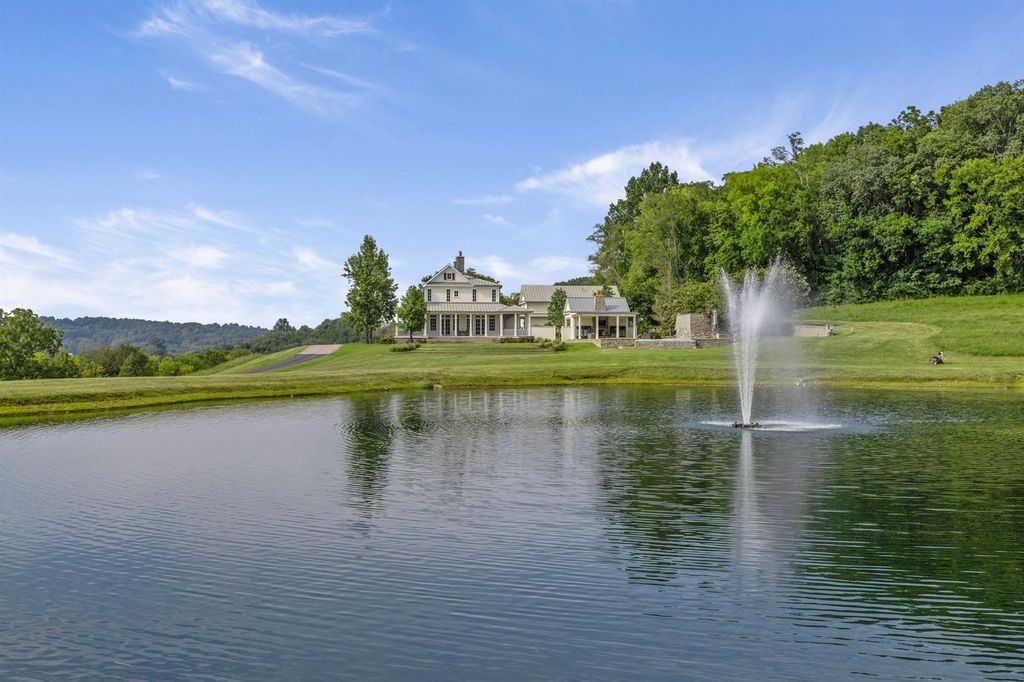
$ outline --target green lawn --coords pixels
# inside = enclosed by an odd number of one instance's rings
[[[122,409],[203,401],[283,396],[317,396],[357,391],[431,387],[512,386],[592,383],[725,384],[733,382],[730,348],[681,350],[601,349],[584,342],[560,353],[525,344],[428,344],[413,352],[391,353],[388,346],[348,344],[332,355],[264,374],[246,375],[238,372],[276,362],[299,352],[298,348],[233,364],[205,376],[16,381],[0,383],[0,417]],[[834,324],[837,334],[832,337],[765,341],[765,366],[758,378],[774,383],[800,379],[807,383],[855,386],[1024,388],[1024,295],[897,302],[801,310],[800,319]],[[940,349],[946,352],[946,365],[932,367],[927,359]]]

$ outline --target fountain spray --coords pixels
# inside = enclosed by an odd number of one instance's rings
[[[781,259],[776,258],[762,279],[754,269],[746,269],[741,289],[737,291],[733,282],[724,270],[720,270],[720,282],[728,305],[728,323],[733,342],[732,346],[740,399],[742,420],[732,425],[738,428],[755,428],[760,425],[752,420],[752,406],[760,338],[766,320],[775,307],[774,287],[782,269]]]

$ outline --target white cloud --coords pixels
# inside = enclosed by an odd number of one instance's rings
[[[375,30],[364,20],[345,19],[326,15],[322,16],[286,15],[275,13],[261,8],[257,3],[240,0],[202,0],[201,7],[220,20],[254,28],[277,30],[332,36],[344,34],[370,33]]]
[[[662,141],[626,146],[556,171],[536,175],[520,182],[515,186],[519,192],[538,191],[567,195],[583,203],[598,206],[606,206],[621,197],[627,180],[655,161],[660,161],[679,173],[681,181],[708,180],[713,178],[702,166],[688,141]]]
[[[368,90],[381,90],[380,86],[365,80],[337,70],[303,63],[300,63],[300,65],[315,72],[331,77],[353,87]]]
[[[307,247],[293,247],[293,254],[301,267],[308,270],[333,270],[340,271],[342,267],[319,255],[313,248]]]
[[[135,35],[144,38],[161,38],[179,42],[204,58],[215,71],[246,80],[308,113],[331,119],[350,110],[362,101],[361,96],[308,82],[290,75],[267,60],[263,51],[251,42],[228,36],[222,25],[227,23],[252,29],[272,29],[326,36],[373,32],[366,22],[327,16],[280,15],[263,9],[255,3],[236,0],[206,0],[202,2],[182,3],[163,6],[139,26]],[[186,89],[197,84],[166,75],[171,86]],[[350,80],[349,85],[358,80],[335,71],[335,77],[344,76]]]
[[[488,222],[503,227],[517,229],[517,226],[506,219],[503,216],[486,213],[482,217]]]
[[[0,308],[29,307],[41,314],[73,315],[100,315],[208,322],[238,322],[267,325],[283,315],[299,323],[316,324],[325,317],[334,317],[342,306],[344,287],[338,266],[320,255],[316,243],[297,249],[294,258],[283,258],[276,243],[262,245],[234,227],[239,224],[235,212],[207,210],[196,203],[184,209],[168,211],[149,207],[122,208],[79,220],[62,228],[62,251],[33,236],[11,232],[0,233]]]
[[[146,181],[151,181],[156,180],[161,178],[160,174],[153,171],[148,170],[144,171],[140,171],[135,174],[136,179]]]
[[[513,197],[509,195],[486,195],[481,197],[471,198],[456,198],[452,200],[452,204],[457,205],[486,205],[512,203]]]
[[[171,250],[168,254],[176,260],[190,267],[205,269],[216,269],[222,266],[230,256],[227,252],[213,246],[193,244],[183,248]]]
[[[579,276],[587,273],[589,264],[585,258],[551,255],[537,257],[523,263],[513,263],[498,255],[489,255],[473,260],[481,264],[480,270],[496,277],[506,286],[527,283],[545,283],[566,277]]]
[[[280,97],[299,109],[320,116],[329,118],[348,110],[360,102],[360,97],[302,81],[288,75],[265,61],[263,52],[246,42],[224,46],[207,54],[214,68],[224,73],[246,79],[260,87]]]
[[[0,247],[8,248],[12,249],[35,256],[52,260],[62,264],[70,264],[70,259],[56,250],[42,243],[36,237],[23,235],[11,232],[0,233]]]
[[[173,89],[183,91],[198,91],[203,89],[202,86],[197,83],[175,77],[171,75],[167,75],[166,78],[169,84]]]

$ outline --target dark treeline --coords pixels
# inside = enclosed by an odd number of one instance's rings
[[[709,282],[720,268],[733,273],[748,267],[765,267],[780,253],[808,284],[811,300],[822,303],[861,302],[889,299],[1024,291],[1024,80],[987,86],[964,100],[943,107],[938,114],[909,107],[887,125],[869,124],[821,143],[805,146],[798,132],[751,170],[726,174],[723,183],[679,183],[676,173],[656,162],[628,182],[624,198],[609,207],[608,213],[589,238],[597,247],[590,257],[597,281],[618,285],[647,326],[670,330],[676,313],[709,296]]]
[[[152,355],[174,355],[198,351],[211,347],[231,347],[264,334],[269,330],[260,327],[235,324],[219,324],[183,323],[135,319],[102,317],[56,318],[40,316],[41,322],[63,331],[63,347],[72,354],[79,354],[87,349],[98,346],[133,345]]]

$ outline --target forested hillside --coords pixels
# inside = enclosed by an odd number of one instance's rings
[[[183,323],[102,317],[56,318],[40,316],[42,322],[63,331],[63,347],[71,353],[78,354],[87,349],[101,345],[110,346],[129,344],[153,355],[180,354],[217,346],[232,347],[269,332],[265,328],[235,324],[217,324]]]
[[[723,183],[680,183],[675,172],[656,163],[628,182],[624,198],[614,204],[589,239],[597,246],[590,258],[598,281],[619,286],[646,324],[668,331],[676,313],[705,297],[716,271],[766,266],[779,253],[806,279],[812,299],[820,303],[860,302],[939,295],[985,294],[1024,291],[1024,80],[984,87],[972,96],[942,108],[937,114],[908,107],[887,124],[872,123],[819,144],[805,145],[798,132],[752,169],[726,174]]]

